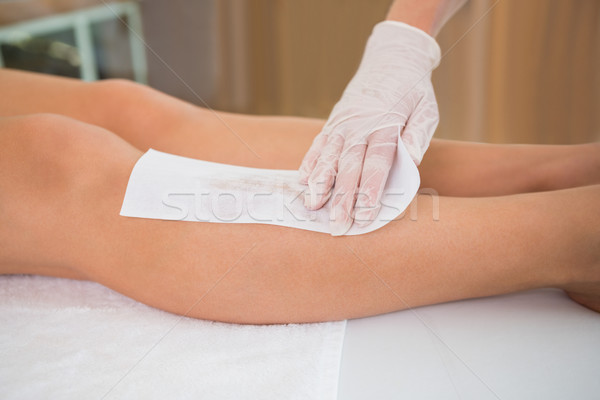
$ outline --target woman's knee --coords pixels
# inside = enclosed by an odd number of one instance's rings
[[[121,139],[107,130],[59,115],[51,114],[34,114],[0,119],[0,170],[5,171],[7,176],[26,181],[38,187],[56,186],[62,183],[71,182],[75,179],[87,179],[87,175],[94,173],[101,173],[104,168],[108,168],[117,161],[125,157],[136,157],[138,152]]]
[[[143,121],[143,119],[153,118],[157,116],[151,111],[160,108],[160,103],[165,95],[158,91],[145,85],[132,81],[124,79],[107,79],[95,82],[91,85],[94,92],[94,97],[102,106],[106,113],[105,117],[111,120],[118,119],[116,120],[126,119],[122,122],[131,121]]]
[[[91,84],[92,90],[94,90],[97,97],[98,98],[103,100],[110,104],[125,105],[134,104],[137,98],[138,103],[147,92],[153,90],[148,87],[130,80],[122,79],[106,79],[94,82]]]
[[[152,88],[135,82],[122,79],[109,79],[93,83],[94,97],[102,107],[101,125],[125,138],[136,147],[143,149],[147,148],[149,143],[168,132],[168,127],[178,123],[178,101]]]
[[[60,162],[66,159],[65,155],[71,152],[75,144],[69,118],[54,114],[31,114],[0,119],[0,147],[3,161],[10,164],[23,166],[34,163],[51,167],[57,167]],[[10,165],[5,165],[6,171]]]

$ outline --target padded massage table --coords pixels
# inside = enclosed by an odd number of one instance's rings
[[[348,321],[345,335],[339,381],[338,400],[378,399],[474,399],[478,400],[493,399],[600,400],[600,315],[573,302],[559,289],[541,289],[508,295],[435,305],[378,316]]]
[[[560,290],[546,289],[489,298],[454,302],[347,321],[345,332],[343,323],[263,327],[248,327],[183,318],[145,306],[97,284],[56,278],[15,276],[0,278],[0,399],[130,399],[316,399],[320,400],[395,399],[568,399],[600,399],[600,315],[574,303]]]

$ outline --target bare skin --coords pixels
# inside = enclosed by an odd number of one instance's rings
[[[406,216],[366,236],[332,238],[328,235],[265,225],[211,224],[135,219],[117,215],[132,166],[147,147],[202,159],[265,168],[296,168],[323,121],[288,118],[270,118],[215,114],[131,83],[115,81],[94,84],[2,70],[0,109],[0,264],[0,273],[26,273],[94,280],[146,304],[193,317],[240,323],[306,322],[359,317],[452,300],[498,294],[539,287],[565,288],[575,300],[600,311],[600,236],[598,203],[600,199],[600,146],[496,146],[434,141],[420,168],[424,187],[433,188],[443,195],[439,200],[440,221],[433,221],[431,196],[417,197],[417,221]],[[496,196],[480,198],[464,198],[444,196]],[[555,190],[551,192],[512,194],[541,190]]]
[[[391,6],[386,19],[400,21],[416,27],[428,33],[433,36],[436,36],[445,24],[468,0],[395,0]]]

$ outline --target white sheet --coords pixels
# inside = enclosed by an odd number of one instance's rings
[[[418,400],[432,399],[441,400],[530,400],[534,399],[555,400],[575,399],[580,400],[600,400],[600,315],[573,302],[562,291],[555,289],[540,289],[520,293],[473,300],[465,300],[372,317],[348,321],[345,338],[340,375],[339,400],[361,400],[366,399],[389,400],[403,399]]]
[[[0,276],[0,399],[204,399],[301,399],[332,400],[336,398],[339,367],[345,325],[345,321],[317,324],[262,326],[247,326],[209,322],[181,317],[148,307],[95,283],[34,276]]]

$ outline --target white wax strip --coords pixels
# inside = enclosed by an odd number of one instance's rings
[[[286,170],[259,169],[209,162],[169,154],[150,149],[136,163],[130,177],[120,215],[139,218],[222,223],[262,223],[320,232],[329,233],[330,199],[321,210],[309,211],[304,206],[304,191],[307,187],[299,183],[298,170]],[[385,188],[380,212],[372,223],[364,227],[359,227],[354,224],[346,234],[353,235],[368,233],[381,227],[399,216],[407,207],[417,192],[420,181],[418,171],[400,140],[396,157]]]

